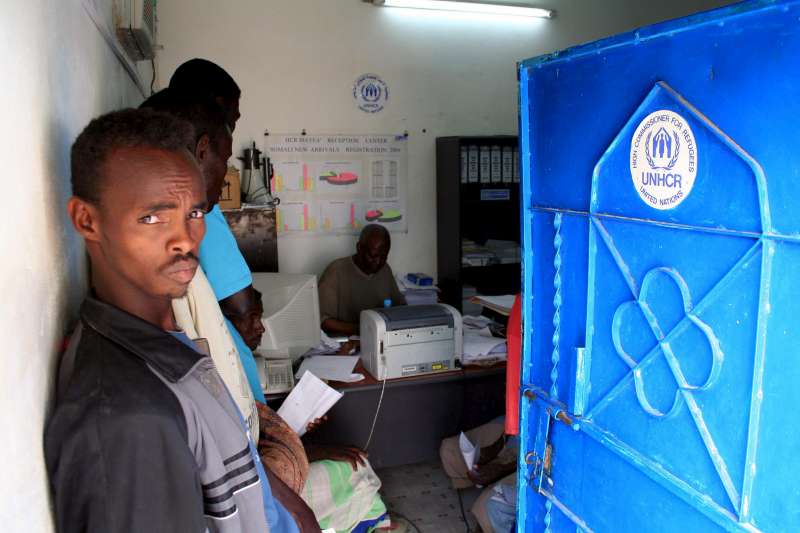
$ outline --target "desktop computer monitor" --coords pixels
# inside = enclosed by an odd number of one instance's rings
[[[296,359],[312,348],[318,347],[320,340],[320,318],[316,276],[303,274],[261,273],[253,272],[253,287],[262,293],[263,309],[262,322],[266,330],[256,351],[262,356],[269,359],[284,358]]]

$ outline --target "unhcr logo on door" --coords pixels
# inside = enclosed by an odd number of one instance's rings
[[[697,170],[697,153],[694,135],[689,125],[681,115],[669,110],[660,110],[649,114],[638,125],[631,140],[630,159],[630,168],[633,184],[642,200],[654,209],[665,210],[675,208],[687,198],[693,186]]]
[[[359,108],[363,111],[370,113],[379,112],[384,108],[389,96],[388,86],[381,78],[373,74],[364,74],[357,79],[353,88],[353,97]]]

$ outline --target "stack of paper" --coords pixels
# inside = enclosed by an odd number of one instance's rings
[[[471,299],[475,302],[494,311],[507,316],[509,315],[515,299],[515,295],[510,295],[491,296],[477,295]]]
[[[277,412],[300,437],[305,433],[309,423],[325,415],[332,406],[341,398],[342,394],[331,388],[310,372],[305,372],[302,377]]]
[[[473,329],[482,329],[488,327],[493,323],[492,319],[484,316],[464,314],[462,318],[462,321],[464,328]]]
[[[492,321],[484,316],[463,316],[463,351],[462,360],[463,364],[487,363],[507,359],[507,348],[506,339],[492,336],[489,326]]]
[[[408,305],[414,305],[435,304],[438,300],[438,288],[434,286],[421,286],[414,283],[407,279],[406,275],[396,274],[396,280],[400,291],[406,299]]]
[[[493,251],[484,246],[479,245],[473,241],[466,239],[462,239],[462,266],[485,266],[490,264],[494,264],[498,262],[497,258]]]
[[[355,366],[359,360],[359,356],[317,355],[304,358],[295,376],[297,378],[308,372],[323,380],[348,382],[360,381],[364,376],[353,372]]]
[[[320,330],[320,343],[317,347],[309,349],[303,356],[309,356],[327,354],[338,354],[341,345],[337,340],[328,336],[324,331]]]
[[[500,338],[492,337],[487,328],[486,331],[477,333],[465,331],[463,341],[463,350],[462,363],[467,364],[489,360],[505,360],[507,357],[507,351],[506,340]]]
[[[485,244],[486,248],[493,252],[500,264],[520,263],[520,247],[518,243],[513,241],[488,239]]]

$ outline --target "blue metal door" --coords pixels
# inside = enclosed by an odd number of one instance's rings
[[[524,322],[519,503],[518,531],[800,531],[800,436],[795,409],[800,403],[800,203],[800,1],[745,3],[524,62],[520,67],[521,133],[523,168]]]

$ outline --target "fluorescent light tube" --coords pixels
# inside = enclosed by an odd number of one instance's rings
[[[540,8],[516,5],[485,3],[467,2],[447,0],[372,0],[374,5],[389,7],[395,7],[462,12],[525,17],[551,18],[553,14],[552,10]]]

